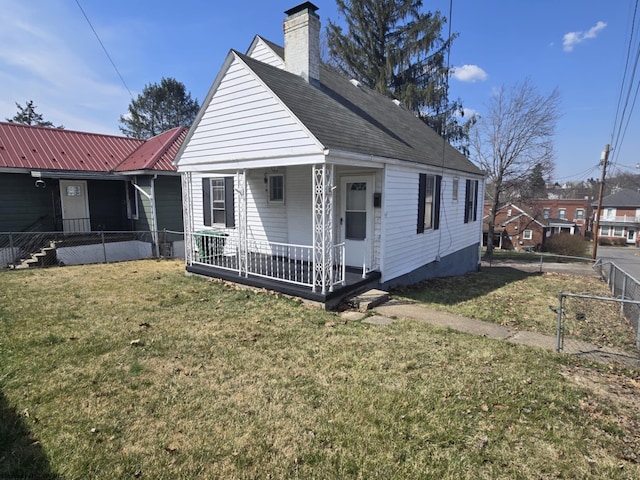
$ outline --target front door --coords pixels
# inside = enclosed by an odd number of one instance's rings
[[[87,182],[84,180],[60,180],[60,186],[61,202],[63,225],[63,231],[68,233],[89,232],[90,228],[89,208],[88,199]]]
[[[371,247],[372,243],[374,178],[369,176],[350,177],[341,178],[341,200],[340,225],[341,239],[345,244],[345,261],[347,266],[361,267],[365,265],[369,268],[371,261]]]

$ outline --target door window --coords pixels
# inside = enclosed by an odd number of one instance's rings
[[[349,240],[364,240],[366,236],[366,182],[347,182],[346,187],[345,233],[345,238]]]

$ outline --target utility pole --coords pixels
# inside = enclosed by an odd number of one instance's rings
[[[593,235],[594,242],[592,252],[592,259],[595,260],[597,256],[597,250],[599,238],[600,216],[601,218],[602,203],[604,190],[604,186],[606,174],[607,163],[610,149],[610,145],[608,143],[602,153],[602,172],[600,184],[599,188],[598,203],[596,214],[594,230],[594,237]]]

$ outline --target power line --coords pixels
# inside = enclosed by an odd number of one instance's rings
[[[79,0],[76,0],[76,3],[90,27],[108,59],[116,72],[125,88],[128,92],[131,98],[134,99],[133,95],[120,72],[109,54],[106,48],[92,24],[84,10],[80,4]]]
[[[639,61],[640,61],[640,45],[636,45],[634,50],[634,37],[637,37],[636,32],[636,26],[638,6],[639,0],[635,0],[626,59],[620,90],[613,128],[611,133],[612,149],[614,156],[611,163],[614,166],[619,157],[622,143],[624,139],[638,95],[638,90],[640,87],[640,83],[637,84],[633,95],[633,99],[630,106],[631,96],[634,89],[634,85]],[[633,51],[636,52],[632,70],[628,76]],[[630,104],[628,115],[627,114],[627,108]],[[619,113],[622,105],[622,114]]]

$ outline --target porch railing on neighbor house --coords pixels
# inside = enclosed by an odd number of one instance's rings
[[[195,232],[194,237],[196,251],[193,261],[199,263],[213,266],[218,268],[275,280],[297,285],[313,288],[315,284],[313,246],[291,244],[252,239],[247,240],[246,252],[241,248],[237,235],[229,234],[222,232]],[[333,258],[330,284],[330,288],[344,284],[346,271],[344,259],[344,244],[333,245]],[[244,265],[245,273],[240,267]]]

